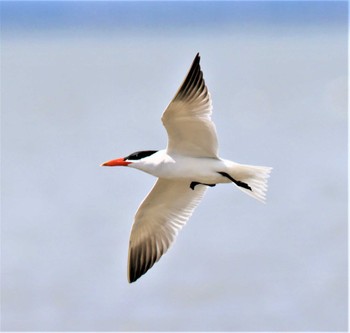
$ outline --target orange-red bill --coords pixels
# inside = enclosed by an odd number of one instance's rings
[[[123,159],[125,158],[120,158],[112,160],[103,163],[99,166],[127,166],[132,162],[128,162]]]

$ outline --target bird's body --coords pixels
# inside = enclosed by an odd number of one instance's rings
[[[164,112],[162,118],[163,123],[168,133],[168,143],[167,148],[159,151],[151,150],[135,152],[126,157],[104,162],[103,166],[126,166],[141,170],[158,178],[153,188],[142,203],[137,211],[131,233],[129,246],[128,273],[129,282],[134,282],[151,268],[169,248],[174,241],[178,232],[187,221],[202,198],[207,188],[222,183],[232,183],[244,192],[260,201],[264,201],[267,188],[267,181],[271,168],[245,165],[218,157],[218,145],[215,126],[211,119],[212,104],[209,92],[205,84],[199,63],[200,57],[197,53],[190,70],[175,96]]]
[[[177,154],[170,154],[165,150],[159,150],[158,152],[150,156],[141,163],[133,162],[130,167],[138,169],[150,174],[158,178],[191,180],[206,183],[218,183],[231,182],[217,173],[217,170],[227,170],[229,161],[225,161],[217,158],[199,157],[184,156]]]
[[[238,181],[243,181],[252,176],[255,176],[256,170],[265,170],[265,167],[256,167],[239,164],[232,161],[219,158],[201,157],[194,157],[175,154],[169,154],[165,148],[164,150],[160,150],[144,159],[140,161],[136,161],[129,165],[131,167],[143,171],[158,178],[169,179],[175,179],[192,181],[207,184],[232,183],[232,180],[222,175],[221,173],[229,174],[234,179]],[[263,201],[263,196],[261,198]]]

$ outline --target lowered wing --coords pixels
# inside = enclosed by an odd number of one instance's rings
[[[128,278],[129,282],[133,282],[148,271],[160,258],[168,249],[174,241],[179,231],[185,224],[202,198],[206,190],[206,186],[199,185],[193,190],[190,189],[188,181],[184,181],[163,179],[158,179],[151,191],[144,200],[137,211],[131,232],[129,244],[128,267]]]

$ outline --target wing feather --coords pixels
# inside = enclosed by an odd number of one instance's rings
[[[196,186],[194,190],[190,189],[188,181],[158,179],[151,191],[144,200],[137,211],[131,232],[129,244],[128,273],[129,282],[134,282],[151,268],[169,248],[175,240],[179,231],[185,224],[204,195],[206,187],[201,185]]]
[[[218,144],[215,126],[211,119],[212,109],[212,103],[210,94],[204,80],[200,65],[200,56],[197,54],[189,71],[184,81],[163,114],[162,120],[168,134],[168,144],[167,151],[170,153],[178,153],[184,155],[196,157],[218,157]]]

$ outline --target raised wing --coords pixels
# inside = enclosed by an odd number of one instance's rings
[[[136,214],[134,223],[132,227],[129,244],[128,269],[128,278],[129,282],[133,282],[148,271],[160,258],[168,249],[174,241],[179,231],[185,224],[202,198],[206,190],[206,186],[200,185],[196,186],[194,190],[190,189],[190,185],[188,181],[158,179],[151,191],[141,204]]]
[[[176,153],[196,157],[217,157],[218,153],[218,144],[215,126],[211,119],[212,109],[212,103],[210,95],[203,78],[203,74],[200,67],[200,57],[198,52],[184,81],[173,99],[164,112],[162,117],[162,121],[168,133],[168,144],[167,149],[168,153]]]

